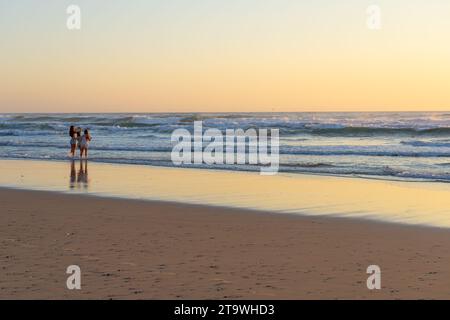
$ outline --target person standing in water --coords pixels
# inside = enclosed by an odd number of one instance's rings
[[[88,150],[89,144],[92,139],[88,129],[87,128],[84,132],[84,134],[81,138],[80,143],[80,158],[82,158],[84,153],[86,159],[88,156]]]
[[[73,133],[73,135],[70,141],[71,148],[70,155],[73,158],[75,156],[76,148],[78,141],[78,135],[77,133]]]
[[[72,158],[75,156],[76,148],[78,141],[78,135],[76,131],[74,126],[70,126],[69,132],[69,136],[71,137],[70,143],[71,149],[69,154]]]

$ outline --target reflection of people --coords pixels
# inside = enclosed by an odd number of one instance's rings
[[[82,183],[84,188],[87,188],[88,186],[88,171],[87,160],[82,161],[81,159],[80,161],[80,168],[78,174],[78,178],[77,183],[80,184]]]
[[[77,174],[75,167],[75,161],[71,161],[70,174],[70,186],[69,184],[70,189],[74,189],[75,188],[79,189],[82,187],[86,189],[87,189],[89,184],[88,171],[88,167],[87,160],[80,160],[80,166]]]
[[[76,177],[75,162],[73,159],[71,162],[70,179],[70,189],[73,189],[75,187]]]

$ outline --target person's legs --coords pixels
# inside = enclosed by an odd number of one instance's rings
[[[86,146],[85,151],[85,156],[87,159],[88,155],[88,149]]]
[[[73,158],[75,155],[75,153],[76,145],[72,144],[71,146],[71,150],[70,153]]]

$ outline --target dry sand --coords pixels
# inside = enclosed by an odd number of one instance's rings
[[[0,189],[0,298],[5,299],[110,299],[307,299],[450,298],[450,231],[446,229],[407,226],[348,219],[303,217],[242,210],[155,202],[102,198],[46,192]],[[366,286],[366,267],[372,264],[380,265],[382,272],[382,289],[370,291]],[[82,290],[68,290],[66,286],[66,267],[73,264],[81,266],[82,275]]]

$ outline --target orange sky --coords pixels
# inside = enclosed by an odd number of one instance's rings
[[[0,80],[0,112],[128,112],[321,111],[450,110],[450,43],[446,40],[450,34],[450,2],[441,0],[420,1],[416,0],[378,1],[382,10],[382,29],[374,32],[366,27],[366,9],[370,2],[352,0],[347,2],[318,0],[308,4],[287,0],[196,1],[173,0],[169,3],[162,1],[108,1],[107,5],[99,0],[78,1],[82,14],[82,28],[78,31],[68,31],[65,24],[67,1],[40,1],[38,5],[30,0],[19,0],[0,4],[1,67]]]

